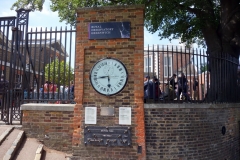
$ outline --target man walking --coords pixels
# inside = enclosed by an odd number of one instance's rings
[[[193,97],[191,97],[195,100],[198,100],[198,79],[197,81],[196,77],[194,77],[193,86]]]
[[[153,83],[150,79],[150,76],[146,76],[144,80],[144,102],[146,102],[146,99],[153,99]]]

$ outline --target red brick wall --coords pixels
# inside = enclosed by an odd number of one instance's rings
[[[143,96],[143,65],[144,23],[143,17],[144,13],[144,7],[140,5],[141,6],[125,6],[93,8],[86,8],[77,10],[77,16],[76,55],[75,84],[75,102],[77,103],[74,110],[74,123],[73,144],[74,156],[77,157],[95,159],[106,159],[110,158],[125,159],[145,159],[145,136],[144,119]],[[131,147],[116,147],[94,146],[85,146],[83,142],[84,134],[83,135],[84,121],[84,108],[87,106],[96,106],[98,111],[97,118],[97,124],[94,126],[119,126],[118,117],[118,111],[119,107],[126,106],[132,107],[132,123],[131,127],[132,135],[132,143]],[[128,82],[122,92],[114,96],[106,97],[99,94],[92,88],[89,79],[89,73],[93,65],[100,59],[107,57],[108,56],[118,59],[124,63],[128,71]],[[131,22],[131,39],[118,39],[96,40],[88,40],[88,24],[92,22],[112,22],[114,21],[118,22],[127,21]],[[112,117],[100,116],[100,107],[115,107],[115,116]],[[137,153],[137,147],[142,145],[142,153]]]
[[[71,154],[72,152],[72,138],[73,128],[72,124],[73,120],[73,111],[63,111],[56,109],[55,108],[55,111],[48,110],[50,109],[45,110],[44,107],[41,107],[41,104],[33,104],[31,109],[31,104],[27,104],[30,105],[31,110],[27,109],[24,109],[23,112],[22,124],[22,128],[25,132],[27,136],[28,137],[32,138],[36,138],[49,148],[59,150],[57,151],[62,151]],[[52,108],[52,106],[48,106],[45,108]],[[69,106],[65,105],[66,109]],[[59,107],[55,105],[53,105],[57,108]],[[45,136],[46,134],[48,137],[47,139]],[[35,109],[36,105],[38,109]],[[49,105],[47,104],[42,104],[45,105]],[[23,107],[24,105],[20,106]]]
[[[145,109],[146,140],[147,156],[147,160],[163,159],[170,160],[184,160],[188,159],[205,160],[235,160],[239,159],[239,140],[240,104],[221,104],[217,105],[211,104],[172,104],[150,105],[152,106],[146,104]],[[222,127],[226,126],[226,132],[224,136],[222,133]]]

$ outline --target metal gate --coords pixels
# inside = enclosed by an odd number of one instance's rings
[[[20,108],[21,104],[26,103],[74,103],[74,81],[75,47],[75,30],[60,29],[59,31],[50,29],[49,32],[46,28],[43,32],[43,29],[33,31],[28,29],[29,15],[30,10],[21,9],[17,11],[17,17],[0,17],[0,73],[1,77],[0,86],[0,120],[5,122],[7,124],[22,124],[22,114]]]

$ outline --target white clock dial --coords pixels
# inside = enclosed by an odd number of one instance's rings
[[[92,68],[90,72],[90,80],[92,87],[99,93],[108,96],[114,95],[122,91],[126,84],[128,79],[128,75],[127,70],[123,63],[120,61],[116,59],[112,58],[106,58],[99,60]]]

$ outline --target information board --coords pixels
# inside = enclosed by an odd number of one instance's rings
[[[95,107],[85,107],[85,124],[96,124],[97,122],[97,108]]]

